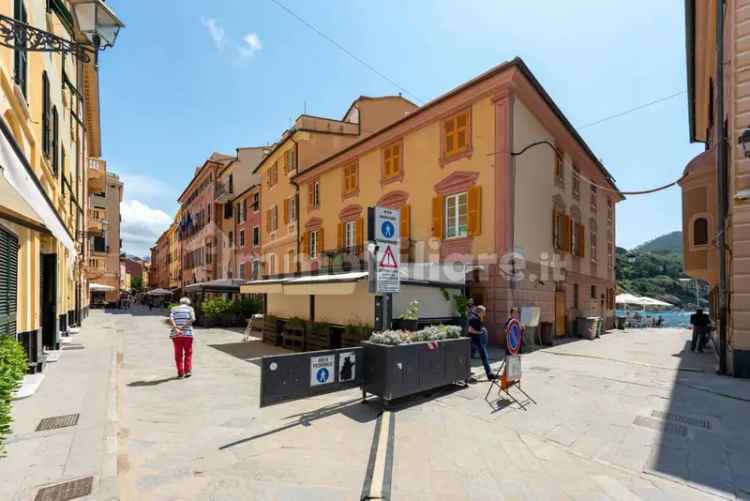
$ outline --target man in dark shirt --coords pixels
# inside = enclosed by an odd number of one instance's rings
[[[698,308],[695,314],[691,315],[690,322],[693,327],[693,331],[691,345],[691,351],[695,351],[697,343],[699,353],[703,352],[707,339],[707,335],[711,324],[709,316],[704,313],[702,309]]]
[[[486,347],[488,339],[488,335],[487,330],[484,326],[483,322],[486,310],[485,306],[479,305],[471,310],[468,319],[468,333],[471,340],[472,349],[478,351],[480,355],[485,371],[488,380],[492,380],[496,379],[490,366]]]

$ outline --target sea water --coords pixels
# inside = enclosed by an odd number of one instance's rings
[[[636,311],[643,317],[654,318],[663,317],[663,327],[681,327],[690,328],[690,315],[695,312],[691,311],[649,311],[643,312],[642,310],[632,309],[628,309],[629,316],[632,316]],[[621,309],[617,309],[617,316],[625,316],[625,311]]]

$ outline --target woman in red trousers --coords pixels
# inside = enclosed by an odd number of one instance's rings
[[[172,326],[172,330],[170,336],[172,339],[178,376],[179,378],[190,377],[192,370],[192,355],[193,333],[192,325],[196,318],[194,310],[190,305],[190,299],[183,296],[180,300],[180,304],[172,308],[170,312],[170,322]]]

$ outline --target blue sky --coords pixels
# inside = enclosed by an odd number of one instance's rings
[[[115,48],[101,55],[103,155],[126,183],[123,210],[124,251],[143,255],[172,218],[177,206],[176,198],[199,164],[213,151],[232,153],[236,147],[269,144],[306,108],[312,114],[340,117],[356,96],[392,94],[400,89],[358,63],[297,20],[272,0],[160,0],[109,0],[110,4],[126,24]],[[577,127],[686,89],[683,0],[613,0],[465,1],[323,1],[277,0],[404,88],[406,97],[423,103],[505,60],[521,56],[573,124]],[[686,163],[704,147],[689,144],[686,94],[579,131],[614,176],[620,188],[628,191],[661,185],[678,178]],[[617,244],[628,248],[666,232],[680,229],[680,193],[676,188],[655,195],[633,197],[618,205]]]

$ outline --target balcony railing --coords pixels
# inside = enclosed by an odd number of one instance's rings
[[[106,222],[106,211],[99,209],[94,209],[90,208],[88,210],[87,229],[89,233],[99,234],[103,232],[105,228]]]
[[[215,190],[214,194],[215,198],[215,202],[220,203],[224,203],[231,200],[233,197],[233,188],[232,183],[226,182],[222,182],[221,180],[217,180],[215,184]]]

